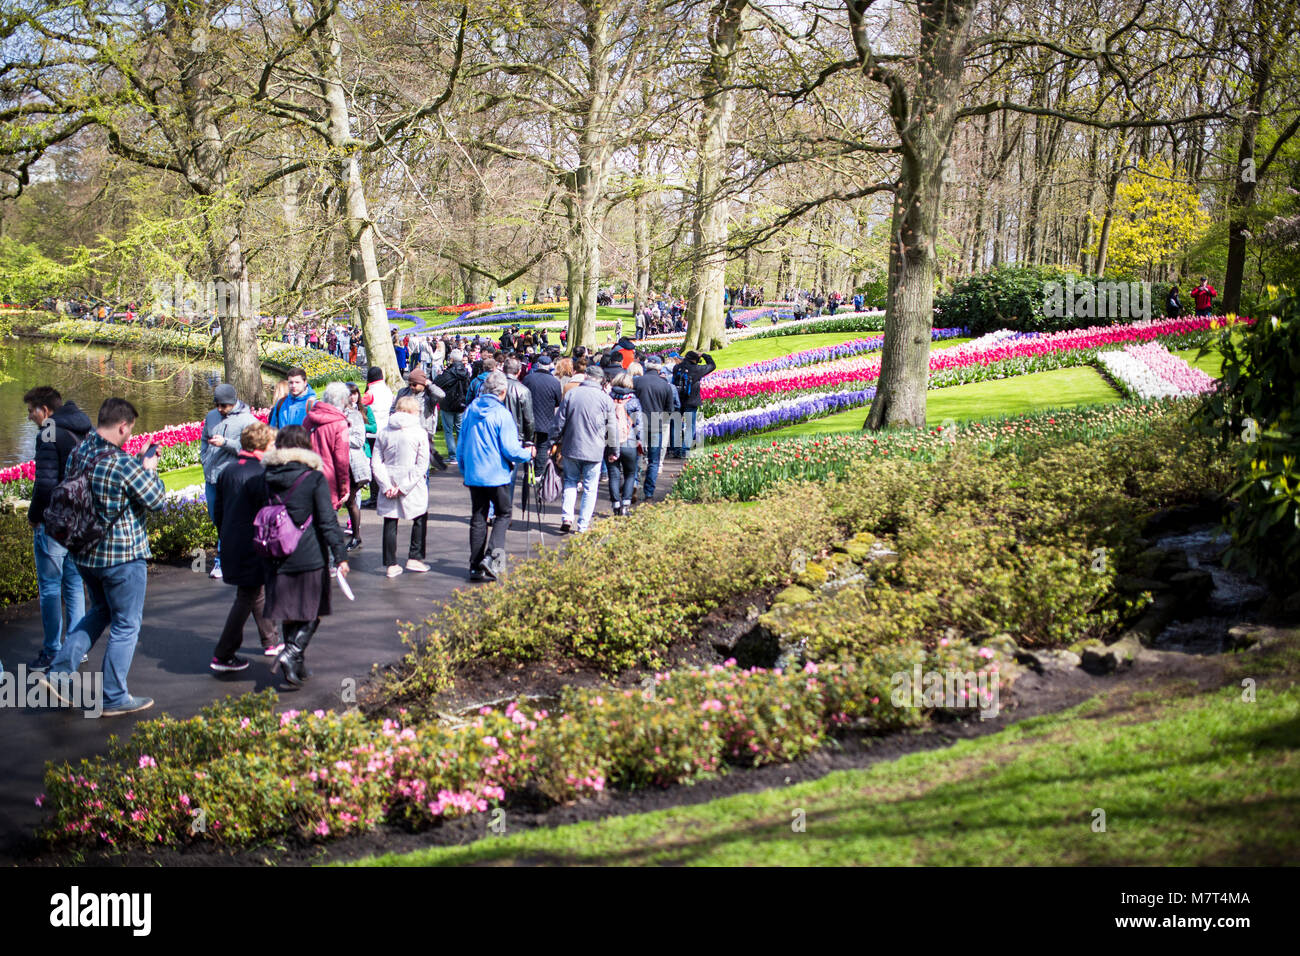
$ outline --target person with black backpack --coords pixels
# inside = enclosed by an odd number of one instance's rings
[[[46,533],[43,519],[45,508],[54,489],[64,477],[67,460],[73,450],[89,433],[93,426],[87,415],[72,401],[64,402],[59,392],[50,386],[39,386],[28,391],[23,397],[28,409],[28,418],[38,429],[34,456],[35,480],[27,517],[33,528],[33,545],[44,640],[42,651],[27,669],[33,673],[46,670],[62,645],[65,636],[83,615],[85,610],[84,587],[74,560],[66,549]]]
[[[151,556],[145,522],[146,512],[161,509],[166,501],[164,483],[157,473],[158,452],[139,460],[122,449],[133,432],[138,413],[130,401],[114,397],[100,404],[96,429],[68,455],[65,478],[55,489],[43,514],[48,532],[70,550],[91,596],[91,607],[71,630],[42,681],[50,694],[66,706],[73,702],[67,693],[67,679],[107,627],[110,639],[104,658],[104,716],[117,716],[147,709],[154,704],[152,698],[134,697],[126,684],[141,626],[147,579],[147,561]]]
[[[466,407],[471,375],[470,370],[465,364],[463,351],[457,347],[451,351],[448,365],[434,381],[434,385],[445,393],[440,403],[440,414],[444,439],[448,449],[447,463],[456,463],[456,450]]]
[[[690,350],[674,370],[672,384],[678,390],[682,420],[679,457],[685,458],[694,439],[697,415],[701,400],[700,384],[703,378],[716,369],[716,364],[709,354],[703,354]]]

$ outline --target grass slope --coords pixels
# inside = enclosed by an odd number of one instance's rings
[[[949,419],[961,421],[988,416],[1120,401],[1121,395],[1093,368],[1089,366],[1048,371],[1004,379],[973,383],[934,390],[927,393],[927,423],[939,424]],[[861,430],[867,411],[865,406],[834,415],[805,422],[765,434],[774,437],[791,437]]]
[[[1294,630],[1285,650],[1227,663],[1227,686],[1199,694],[1191,680],[1166,684],[1154,691],[1126,685],[1060,714],[1028,719],[994,735],[781,789],[729,797],[694,806],[479,840],[469,846],[438,848],[361,860],[362,865],[447,865],[520,862],[554,864],[643,865],[1252,865],[1292,863],[1300,849],[1300,688],[1294,679],[1300,666]],[[1280,669],[1286,678],[1259,684],[1256,702],[1245,703],[1235,679]],[[1105,810],[1105,832],[1092,830],[1097,808]],[[791,826],[799,810],[806,821],[804,833]]]

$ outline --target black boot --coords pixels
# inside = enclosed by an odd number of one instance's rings
[[[298,649],[298,672],[301,680],[304,681],[312,677],[313,673],[307,666],[305,660],[305,651],[308,644],[314,635],[320,623],[319,617],[306,625],[306,633],[299,642]]]
[[[283,679],[292,687],[299,687],[303,682],[301,671],[303,642],[302,638],[311,626],[311,622],[285,622],[284,648],[276,660],[274,667],[279,667]]]

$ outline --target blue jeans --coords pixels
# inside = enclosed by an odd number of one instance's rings
[[[456,448],[463,419],[464,412],[453,413],[445,411],[440,411],[441,424],[448,451],[448,459],[456,459]]]
[[[39,601],[44,634],[43,651],[52,658],[62,645],[65,634],[85,615],[85,601],[82,580],[74,561],[64,547],[46,534],[43,522],[33,528],[34,555],[38,584]]]
[[[686,457],[694,440],[698,409],[683,409],[681,413],[682,427],[680,450],[682,458]]]
[[[653,500],[662,453],[662,446],[658,444],[651,444],[647,450],[647,466],[644,484],[644,501]]]
[[[208,514],[211,521],[216,525],[215,512],[215,505],[217,497],[217,484],[205,481],[205,496]],[[220,554],[220,543],[218,534],[217,548],[216,555],[214,559],[214,567],[219,569],[221,565]]]
[[[582,491],[581,508],[577,524],[578,531],[585,531],[589,527],[597,503],[600,469],[600,461],[581,461],[567,457],[563,459],[564,485],[562,504],[562,522],[573,523],[577,495],[577,488],[581,483]]]
[[[104,660],[104,707],[111,708],[122,705],[130,698],[127,680],[141,626],[147,579],[147,564],[143,558],[104,568],[78,567],[91,596],[91,607],[72,628],[48,671],[50,675],[76,672],[82,658],[102,635],[105,628],[109,628],[109,641]]]

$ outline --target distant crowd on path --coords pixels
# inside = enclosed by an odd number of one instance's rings
[[[832,316],[847,303],[851,303],[853,312],[863,311],[865,300],[863,293],[855,293],[851,298],[836,290],[800,289],[787,289],[786,300],[793,304],[793,313],[796,320],[820,316],[824,313]]]
[[[419,360],[394,393],[378,366],[369,369],[364,390],[354,383],[330,382],[317,397],[302,368],[291,369],[264,425],[229,383],[214,388],[213,407],[203,422],[200,454],[208,513],[218,533],[217,559],[209,575],[237,588],[209,665],[214,674],[244,671],[251,663],[239,654],[248,617],[253,617],[263,651],[289,690],[311,677],[304,653],[332,606],[333,581],[350,594],[348,556],[362,547],[360,508],[374,507],[383,525],[382,560],[387,577],[430,570],[426,563],[429,473],[455,466],[470,494],[469,580],[494,581],[506,571],[505,547],[518,487],[524,515],[549,482],[561,499],[560,532],[586,532],[594,519],[600,479],[606,476],[613,515],[628,515],[638,503],[654,501],[663,458],[686,456],[694,443],[701,380],[717,367],[709,354],[647,355],[624,336],[610,348],[560,357],[555,346],[521,351],[508,329],[500,342],[450,348],[433,376]],[[104,400],[95,422],[49,385],[25,393],[28,416],[38,429],[34,491],[30,509],[44,645],[30,666],[54,698],[71,704],[67,683],[107,629],[103,717],[151,708],[153,699],[132,695],[127,680],[143,617],[150,552],[145,517],[167,501],[155,447],[132,456],[123,450],[139,419],[135,407],[122,397]],[[79,481],[85,487],[87,510],[102,526],[102,535],[89,543],[56,539],[64,533],[60,518],[47,530],[51,500],[64,501]],[[411,524],[407,560],[397,563],[397,531],[403,520]],[[449,454],[443,459],[433,441],[441,427]]]

